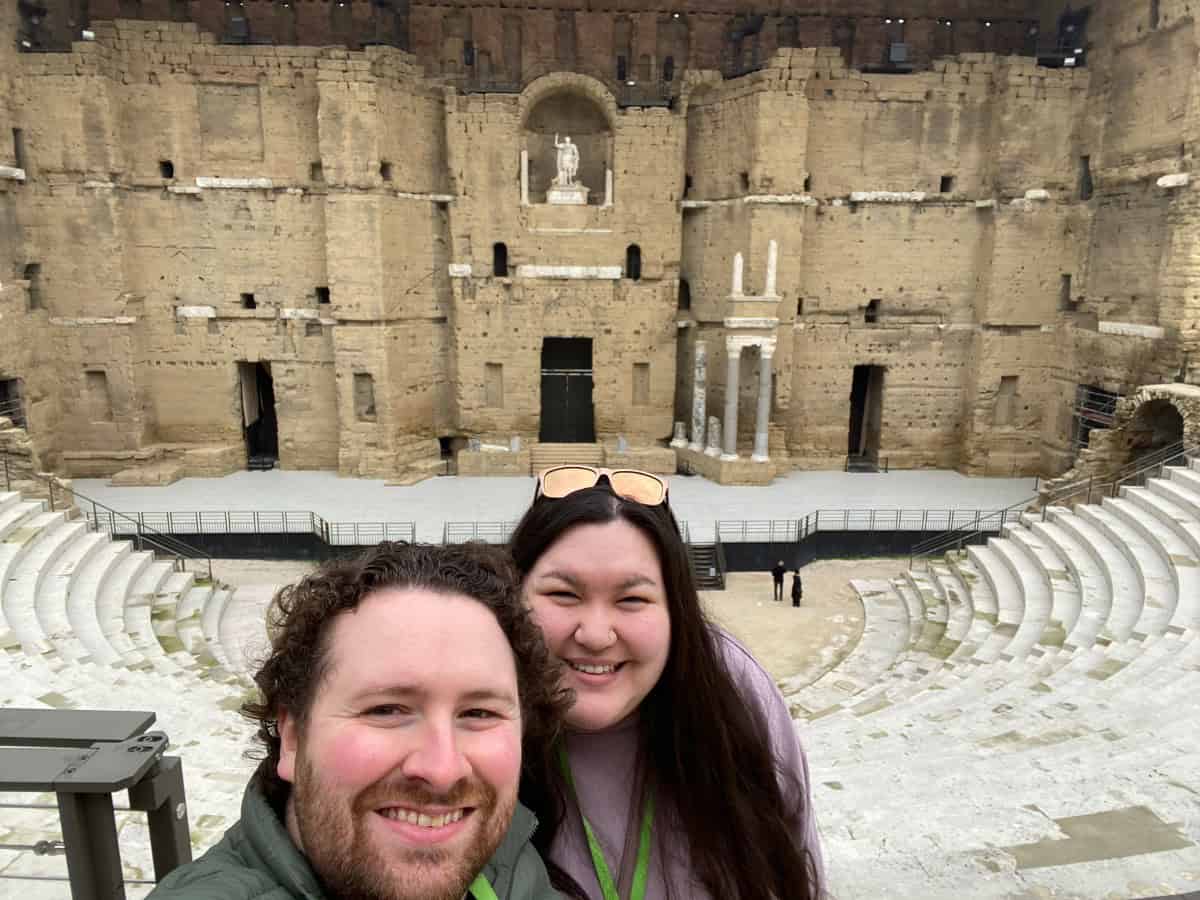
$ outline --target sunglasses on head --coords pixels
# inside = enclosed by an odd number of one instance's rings
[[[561,499],[574,492],[594,487],[599,484],[601,479],[606,479],[613,492],[618,496],[648,506],[657,506],[665,503],[667,498],[667,482],[659,476],[639,470],[598,468],[580,465],[562,465],[545,469],[538,476],[538,482],[535,498],[543,496],[552,499]]]

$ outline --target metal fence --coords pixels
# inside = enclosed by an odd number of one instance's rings
[[[122,513],[101,509],[85,509],[83,513],[93,526],[116,537],[134,536],[147,530],[168,534],[314,534],[329,544],[346,546],[374,544],[384,540],[413,542],[416,538],[415,522],[329,522],[312,511],[264,511],[256,510],[234,511],[150,511]]]
[[[742,521],[719,520],[715,525],[715,535],[720,542],[729,543],[747,542],[792,543],[803,540],[811,534],[824,531],[886,531],[941,532],[965,530],[998,530],[1006,523],[1019,519],[1019,511],[1009,510],[951,509],[834,509],[813,511],[801,519]]]

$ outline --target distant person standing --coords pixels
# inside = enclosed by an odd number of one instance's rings
[[[800,574],[798,568],[793,571],[793,577],[791,587],[791,597],[793,607],[800,607],[802,596],[802,584]]]
[[[773,600],[781,602],[783,598],[783,585],[786,568],[783,561],[779,560],[771,570],[774,586]]]

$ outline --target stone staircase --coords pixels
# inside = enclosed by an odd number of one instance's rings
[[[834,896],[841,900],[881,897],[1145,897],[1192,891],[1200,868],[1200,715],[1200,460],[1097,503],[1025,515],[985,545],[949,554],[890,581],[853,581],[865,612],[865,630],[855,647],[834,667],[808,685],[784,689],[812,764],[814,799]]]
[[[229,668],[220,639],[220,622],[233,593],[122,541],[89,530],[85,522],[13,492],[0,492],[0,704],[11,707],[154,710],[159,727],[176,742],[171,752],[183,758],[194,852],[208,848],[238,816],[241,792],[253,764],[242,756],[250,746],[252,727],[237,713],[249,686],[248,677]],[[4,803],[48,805],[52,808],[0,809],[0,842],[19,845],[61,838],[53,795],[5,794]],[[126,878],[151,878],[153,871],[144,814],[117,812]],[[0,875],[42,878],[66,874],[62,857],[5,851],[0,861]],[[65,886],[58,882],[5,880],[26,898],[62,897]],[[149,887],[129,886],[129,897],[144,896]]]
[[[575,464],[599,467],[604,465],[604,447],[598,443],[533,443],[530,448],[531,474],[535,475],[547,468],[558,465]]]

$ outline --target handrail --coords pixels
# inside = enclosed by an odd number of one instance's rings
[[[213,579],[212,561],[210,556],[188,543],[155,528],[138,522],[127,514],[113,509],[59,482],[55,476],[32,472],[33,476],[49,484],[50,509],[55,509],[54,488],[58,487],[71,495],[71,505],[78,505],[77,501],[82,500],[91,506],[92,515],[90,519],[84,514],[89,527],[98,531],[99,527],[95,523],[99,516],[99,510],[103,510],[113,522],[118,517],[123,521],[132,522],[137,525],[137,531],[133,534],[137,548],[141,551],[147,544],[152,548],[175,558],[176,569],[183,572],[186,568],[185,559],[204,564],[209,581]]]
[[[999,522],[987,527],[978,527],[966,534],[951,528],[947,532],[916,545],[910,553],[910,566],[918,558],[933,556],[955,548],[959,549],[987,533],[1003,530],[1010,514],[1016,512],[1016,521],[1031,505],[1042,501],[1041,516],[1044,522],[1049,507],[1061,504],[1086,491],[1084,503],[1090,503],[1094,492],[1100,490],[1100,496],[1115,496],[1121,487],[1155,469],[1159,469],[1174,461],[1200,455],[1200,446],[1188,447],[1181,441],[1125,464],[1107,480],[1097,483],[1094,477],[1079,480],[1056,489],[1043,498],[1038,494],[986,515],[983,521],[991,522],[998,516]]]
[[[148,522],[164,533],[213,534],[312,534],[332,545],[354,545],[371,544],[386,540],[415,542],[416,523],[408,521],[358,522],[331,522],[310,510],[189,510],[185,511],[140,511],[126,513],[128,519],[142,525]],[[98,516],[96,524],[113,535],[133,533],[134,528],[126,521],[117,522],[111,516]]]
[[[718,532],[714,541],[716,552],[716,556],[717,572],[721,589],[725,589],[727,566],[724,547]]]

